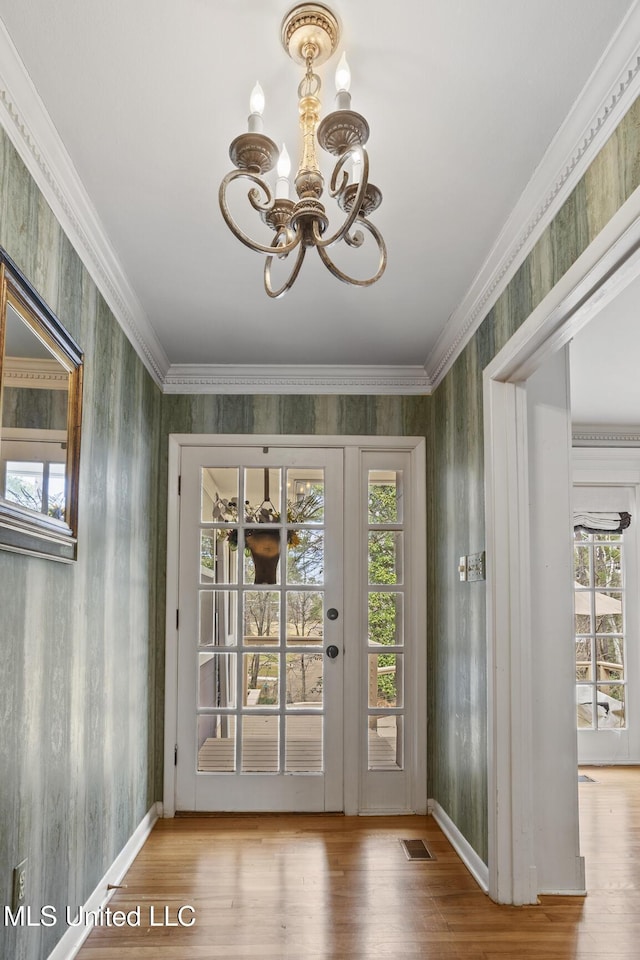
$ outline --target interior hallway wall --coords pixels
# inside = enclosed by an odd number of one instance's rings
[[[85,364],[80,486],[78,562],[71,565],[0,551],[0,904],[11,904],[12,868],[27,856],[27,904],[52,905],[64,916],[66,906],[82,905],[158,796],[161,777],[155,745],[157,648],[155,644],[157,483],[160,395],[4,132],[0,129],[0,241],[85,352]],[[66,930],[65,926],[13,928],[1,924],[0,957],[15,960],[42,960]]]
[[[459,557],[485,549],[484,512],[484,472],[482,371],[640,184],[640,101],[636,101],[532,250],[434,394],[429,408],[428,485],[430,490],[428,587],[429,647],[429,700],[432,718],[429,733],[430,795],[438,801],[479,855],[487,862],[486,612],[484,583],[460,583],[457,570]]]

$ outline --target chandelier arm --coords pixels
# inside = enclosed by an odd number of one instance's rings
[[[352,159],[355,154],[359,154],[362,158],[362,172],[357,191],[350,210],[343,224],[331,237],[323,238],[320,234],[317,223],[313,223],[313,231],[314,243],[319,249],[329,247],[346,237],[359,215],[362,202],[365,197],[368,180],[369,165],[367,151],[360,144],[344,152],[340,157],[333,171],[329,191],[331,197],[338,198],[348,184],[348,179],[344,174],[339,187],[337,185],[337,179],[347,160]]]
[[[284,296],[293,285],[300,271],[306,252],[307,246],[301,242],[292,272],[282,287],[274,291],[271,284],[271,266],[275,255],[280,259],[286,257],[286,255],[276,254],[271,255],[266,258],[264,270],[264,287],[269,297],[276,299]],[[296,243],[300,241],[300,234],[298,234]],[[275,247],[276,241],[273,242]]]
[[[348,183],[348,175],[343,168],[348,160],[354,161],[356,157],[360,158],[358,162],[362,163],[362,179],[368,182],[369,168],[369,163],[368,154],[364,146],[358,144],[354,144],[343,152],[335,165],[332,175],[328,192],[332,198],[337,198],[343,191]],[[337,187],[337,182],[341,169],[343,174],[341,182]]]
[[[249,192],[248,197],[250,203],[258,212],[266,212],[273,208],[274,198],[268,184],[259,175],[243,170],[233,170],[225,176],[220,185],[219,192],[219,204],[224,219],[231,232],[244,244],[255,252],[270,254],[273,249],[273,243],[269,245],[263,244],[250,238],[238,225],[231,214],[226,198],[226,191],[229,184],[235,180],[244,178],[256,184],[264,193],[266,198],[264,202],[260,202],[258,191],[254,188]],[[279,247],[280,255],[285,256],[295,248],[301,238],[296,234],[290,241]]]
[[[379,253],[379,259],[377,271],[372,277],[363,280],[359,280],[351,277],[339,269],[333,262],[324,248],[318,244],[318,253],[323,263],[335,277],[345,283],[357,286],[368,286],[376,282],[382,275],[386,267],[387,259],[386,247],[382,236],[375,226],[365,219],[361,217],[357,222],[372,235],[378,247]],[[362,245],[362,239],[355,242],[346,238],[351,246],[358,246]]]

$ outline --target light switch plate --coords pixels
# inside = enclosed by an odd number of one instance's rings
[[[465,582],[467,579],[467,556],[461,556],[459,560],[459,565],[458,570],[459,574],[459,578],[461,582]]]
[[[466,577],[468,581],[482,581],[486,579],[486,574],[485,551],[467,556],[466,573]]]

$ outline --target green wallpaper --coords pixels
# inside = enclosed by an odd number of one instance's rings
[[[30,429],[66,430],[68,395],[66,391],[60,390],[30,389],[20,388],[4,388],[2,399],[2,427],[20,427]]]
[[[360,396],[296,396],[202,395],[164,395],[163,400],[163,439],[171,433],[199,433],[356,435],[423,436],[428,397]]]
[[[158,796],[158,755],[156,751],[156,681],[158,650],[155,642],[157,469],[161,397],[5,135],[0,130],[0,241],[86,353],[80,490],[78,563],[70,565],[0,551],[0,904],[10,904],[11,868],[27,856],[27,901],[37,907],[49,903],[59,909],[84,902]],[[43,960],[64,932],[64,927],[12,929],[0,924],[0,957],[15,960]]]
[[[640,100],[635,103],[533,249],[436,392],[429,407],[428,456],[430,503],[428,536],[429,550],[429,745],[430,795],[439,802],[482,858],[487,859],[487,797],[485,584],[458,582],[458,557],[484,549],[484,493],[482,371],[640,183]]]

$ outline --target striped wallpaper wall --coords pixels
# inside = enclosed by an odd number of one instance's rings
[[[157,468],[161,397],[5,135],[0,130],[0,241],[85,351],[84,411],[80,486],[78,563],[71,565],[0,551],[0,903],[11,904],[11,868],[27,857],[27,902],[61,907],[83,903],[157,797],[159,775],[156,742],[157,675],[160,652],[155,634],[156,590]],[[42,960],[65,930],[58,927],[14,928],[0,924],[0,956],[20,960]]]
[[[640,101],[636,101],[533,249],[431,399],[429,410],[428,484],[430,508],[428,534],[429,552],[429,702],[430,706],[429,757],[431,796],[438,801],[481,857],[487,859],[486,637],[484,583],[460,583],[457,574],[458,557],[484,549],[484,489],[482,371],[640,183]]]

